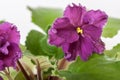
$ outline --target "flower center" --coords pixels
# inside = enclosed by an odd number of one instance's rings
[[[78,34],[82,34],[83,32],[83,30],[79,27],[77,27],[76,30]]]

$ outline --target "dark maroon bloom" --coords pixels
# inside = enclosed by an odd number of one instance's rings
[[[93,52],[100,54],[104,51],[104,43],[101,41],[100,36],[101,38],[102,29],[106,22],[108,17],[105,12],[98,10],[91,10],[87,11],[85,7],[84,7],[79,4],[79,6],[73,4],[73,6],[68,5],[64,12],[64,14],[62,18],[60,18],[56,19],[49,31],[49,43],[52,45],[60,46],[62,47],[65,54],[65,58],[70,61],[71,60],[75,60],[76,56],[80,56],[83,61],[88,60],[88,57],[92,55]]]
[[[0,24],[0,70],[4,70],[6,66],[7,67],[14,67],[15,69],[16,65],[16,61],[20,58],[21,58],[21,51],[19,47],[20,34],[19,33],[17,30],[16,26],[12,24],[7,22],[4,22]]]

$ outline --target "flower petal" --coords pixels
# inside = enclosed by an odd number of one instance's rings
[[[85,15],[83,19],[83,23],[86,24],[93,24],[94,26],[101,27],[102,28],[105,24],[107,21],[108,17],[106,13],[99,10],[91,10],[89,11],[85,14]]]
[[[97,54],[102,54],[105,49],[105,45],[101,40],[100,38],[99,40],[94,43],[94,52],[99,53]]]
[[[93,25],[84,25],[83,28],[83,33],[85,37],[88,37],[94,41],[95,40],[99,40],[101,36],[102,32],[102,28],[97,27]]]
[[[100,54],[104,51],[105,47],[104,43],[102,42],[100,38],[101,38],[102,30],[102,28],[91,25],[85,25],[83,29],[84,29],[84,37],[88,37],[89,39],[93,44],[94,48],[94,52],[99,53]]]
[[[2,31],[2,33],[5,32],[5,34],[8,34],[8,42],[13,42],[17,44],[19,44],[20,36],[19,32],[17,31],[17,27],[14,25],[8,22],[3,22],[5,23],[0,24],[0,31]]]
[[[81,58],[81,59],[85,61],[88,60],[89,56],[91,56],[94,48],[93,49],[93,44],[91,40],[88,39],[90,38],[84,37],[81,36],[79,40],[73,43],[67,44],[62,45],[63,50],[65,54],[65,58],[69,61],[75,60],[77,58],[75,57],[79,55]]]
[[[50,28],[48,35],[49,33],[49,39],[50,43],[57,45],[61,45],[61,43],[71,43],[78,40],[79,39],[79,35],[77,34],[76,30],[73,26],[72,24],[71,26],[69,19],[64,17],[65,18],[58,18],[54,23],[51,29]]]
[[[8,39],[9,39],[10,42],[15,42],[13,43],[19,44],[20,40],[20,34],[18,30],[17,32],[17,27],[15,26],[13,26],[8,33],[9,35]]]
[[[89,38],[85,37],[81,37],[80,40],[81,43],[80,47],[80,51],[79,56],[80,54],[81,59],[85,61],[88,60],[89,56],[91,56],[93,52],[93,44],[91,40]]]
[[[14,43],[11,43],[9,47],[8,46],[9,54],[4,56],[3,60],[4,62],[4,66],[6,67],[10,67],[10,66],[15,68],[16,66],[16,61],[21,58],[22,54],[21,55],[21,51],[18,45]]]
[[[101,54],[104,50],[104,45],[102,41],[100,40],[97,42],[93,43],[92,39],[91,39],[88,37],[83,37],[81,36],[79,40],[73,43],[68,44],[68,43],[63,44],[62,47],[65,54],[65,58],[69,61],[75,60],[78,55],[80,56],[82,60],[87,61],[90,56],[91,56],[93,52],[95,52],[99,54]]]
[[[52,45],[60,46],[64,41],[64,39],[57,36],[58,35],[54,33],[54,29],[50,29],[48,35],[49,33],[48,42]]]
[[[72,5],[74,6],[69,6],[71,5],[67,6],[67,7],[64,12],[64,16],[69,18],[70,22],[76,27],[83,25],[82,24],[83,16],[86,12],[86,8],[81,6],[79,3],[79,6],[78,6],[74,4]]]
[[[1,48],[0,46],[0,53],[5,54],[3,55],[8,55],[8,51],[9,52],[7,48],[10,44],[8,43],[10,42],[6,42]]]
[[[63,45],[62,46],[63,50],[65,54],[65,58],[69,61],[75,60],[77,55],[78,49],[79,47],[76,45],[80,45],[76,42],[72,43],[69,44],[67,43]]]

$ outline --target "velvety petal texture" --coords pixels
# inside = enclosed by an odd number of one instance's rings
[[[59,46],[57,47],[62,47],[63,50],[65,54],[65,58],[69,61],[75,60],[77,56],[80,56],[82,60],[86,61],[87,60],[88,60],[90,56],[94,53],[102,54],[105,48],[104,46],[105,46],[103,42],[101,40],[101,36],[103,27],[107,21],[108,17],[106,13],[100,10],[91,10],[87,11],[86,8],[79,4],[80,5],[77,5],[73,3],[71,6],[69,4],[65,9],[63,17],[61,18],[56,19],[53,24],[48,33],[49,37],[49,43],[52,45]]]
[[[56,46],[61,46],[61,44],[66,43],[71,43],[78,40],[79,38],[79,36],[76,32],[76,30],[74,26],[70,23],[69,19],[64,17],[65,18],[59,18],[56,20],[55,21],[52,27],[49,31],[49,43],[54,44],[58,45]]]
[[[73,3],[72,5],[74,6],[72,6],[68,5],[65,10],[64,13],[64,17],[70,18],[69,19],[70,21],[75,27],[83,25],[82,24],[83,19],[85,12],[86,14],[86,8],[79,4],[80,5],[77,5]]]
[[[83,22],[87,24],[91,24],[98,27],[102,28],[105,24],[107,21],[108,15],[107,17],[106,13],[100,10],[91,10],[87,12],[84,17]]]
[[[21,55],[21,51],[19,47],[20,35],[18,30],[17,32],[17,27],[14,25],[8,22],[4,22],[0,24],[0,70],[4,70],[6,66],[7,67],[14,67],[15,69],[16,65],[16,61],[21,58],[22,54]]]

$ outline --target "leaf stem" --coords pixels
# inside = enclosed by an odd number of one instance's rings
[[[22,65],[18,59],[17,63],[19,67],[24,75],[26,79],[27,80],[31,80],[29,76]]]
[[[58,62],[58,70],[61,70],[66,68],[68,62],[64,57],[60,62],[59,64]]]
[[[41,74],[42,76],[41,71],[40,64],[38,60],[39,59],[36,59],[37,71],[37,80],[42,80],[42,77]]]

